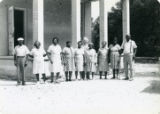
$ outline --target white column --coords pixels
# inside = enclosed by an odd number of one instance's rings
[[[81,25],[80,27],[81,21],[81,0],[72,0],[72,9],[71,7],[72,13],[72,43],[73,47],[77,47],[77,42],[81,40]]]
[[[125,41],[125,37],[127,34],[130,35],[130,9],[129,0],[122,0],[122,13],[123,15],[122,16],[123,20],[122,18],[123,28],[123,43]]]
[[[42,48],[44,45],[44,0],[33,0],[33,42],[35,42],[37,40],[41,42]]]
[[[107,2],[109,1],[107,0],[100,0],[100,4],[99,2],[100,6],[100,45],[102,41],[107,41],[108,43],[108,7],[107,9],[108,5]]]
[[[92,24],[91,15],[91,2],[89,1],[87,2],[85,2],[85,36],[90,40],[88,41],[92,41],[92,40],[91,37],[92,39],[91,34],[91,30],[92,32],[91,28]]]

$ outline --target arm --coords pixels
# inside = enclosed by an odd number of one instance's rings
[[[65,53],[63,52],[61,52],[61,60],[63,65],[65,65]]]
[[[43,57],[47,56],[47,54],[43,54]]]
[[[14,63],[16,67],[17,65],[17,57],[15,53],[14,55]]]
[[[108,58],[108,63],[110,63],[110,58],[111,52],[110,48],[109,48],[107,56]]]
[[[99,52],[98,50],[97,57],[97,64],[99,64]]]
[[[51,53],[47,52],[47,54],[48,58],[51,63],[52,65],[53,63],[53,61],[51,59]]]
[[[133,52],[134,50],[133,57],[133,61],[135,59],[137,51],[137,48],[134,48]]]
[[[28,56],[32,58],[34,58],[34,56],[30,54]]]
[[[25,68],[27,66],[28,62],[29,53],[28,55],[27,53],[25,63]]]
[[[95,54],[94,59],[95,64],[97,64],[97,54],[95,50]]]

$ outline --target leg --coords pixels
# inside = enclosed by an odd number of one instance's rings
[[[115,79],[115,69],[113,69],[112,73],[113,71],[113,75],[112,79]]]
[[[46,81],[46,77],[45,73],[41,75],[44,77],[42,77],[44,82]]]
[[[118,80],[119,78],[119,69],[116,69],[116,73]]]
[[[25,85],[25,70],[24,72],[25,68],[25,65],[24,67],[25,63],[25,58],[22,58],[20,62],[20,67],[22,80],[22,85]]]
[[[67,81],[69,81],[68,76],[68,71],[65,71],[66,82]]]
[[[83,73],[82,78],[84,81],[85,79],[85,71],[81,71],[83,72],[82,75]]]
[[[107,70],[105,73],[105,79],[107,79]]]
[[[54,74],[55,73],[51,72],[51,83],[55,82],[54,81]]]
[[[133,58],[132,60],[133,56],[131,55],[130,54],[128,65],[129,63],[130,69],[130,74],[129,79],[132,80],[133,80]]]
[[[80,71],[80,79],[83,79],[83,71]]]
[[[87,72],[86,77],[87,80],[89,80],[90,72]]]
[[[128,77],[128,62],[127,55],[124,55],[124,66],[125,78],[127,81]]]
[[[58,83],[58,81],[57,81],[59,77],[60,73],[61,72],[57,72],[56,74],[55,83]]]
[[[39,82],[39,74],[35,74],[36,76],[37,82]]]
[[[69,81],[73,80],[72,79],[72,71],[69,71]]]
[[[100,71],[99,73],[100,75],[100,79],[102,79],[102,73],[104,72]]]
[[[78,78],[78,71],[75,71],[75,75],[77,81]]]
[[[21,83],[20,78],[21,75],[19,62],[17,62],[17,84],[19,85]],[[18,60],[17,59],[17,61],[18,61]]]
[[[94,77],[94,72],[92,72],[92,80]]]

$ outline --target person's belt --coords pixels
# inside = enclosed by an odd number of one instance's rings
[[[110,51],[113,52],[120,52],[118,51]]]
[[[26,56],[17,56],[17,58],[24,58]]]

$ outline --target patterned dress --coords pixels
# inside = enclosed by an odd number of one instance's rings
[[[99,62],[98,67],[99,72],[100,71],[107,72],[109,70],[108,59],[108,47],[107,49],[105,48],[100,48],[98,52],[98,64]]]
[[[82,48],[77,48],[75,51],[75,63],[76,71],[83,71],[84,55],[84,49]]]
[[[121,49],[120,45],[116,44],[117,45],[110,45],[110,47],[109,47],[111,52],[110,56],[111,64],[111,68],[114,69],[119,69],[120,62],[120,58],[119,51]]]
[[[63,61],[65,65],[64,66],[64,70],[67,71],[74,71],[75,70],[74,57],[74,50],[71,46],[70,48],[66,47],[63,49]]]
[[[96,72],[96,67],[95,63],[97,62],[97,55],[95,50],[93,49],[89,49],[85,51],[85,55],[86,67],[85,65],[86,69],[84,69],[88,72]]]
[[[51,53],[51,59],[53,63],[52,65],[51,63],[51,70],[50,68],[51,72],[56,73],[61,72],[61,66],[62,68],[61,59],[61,54],[62,50],[60,46],[61,45],[52,45],[54,44],[50,45],[47,52]]]

